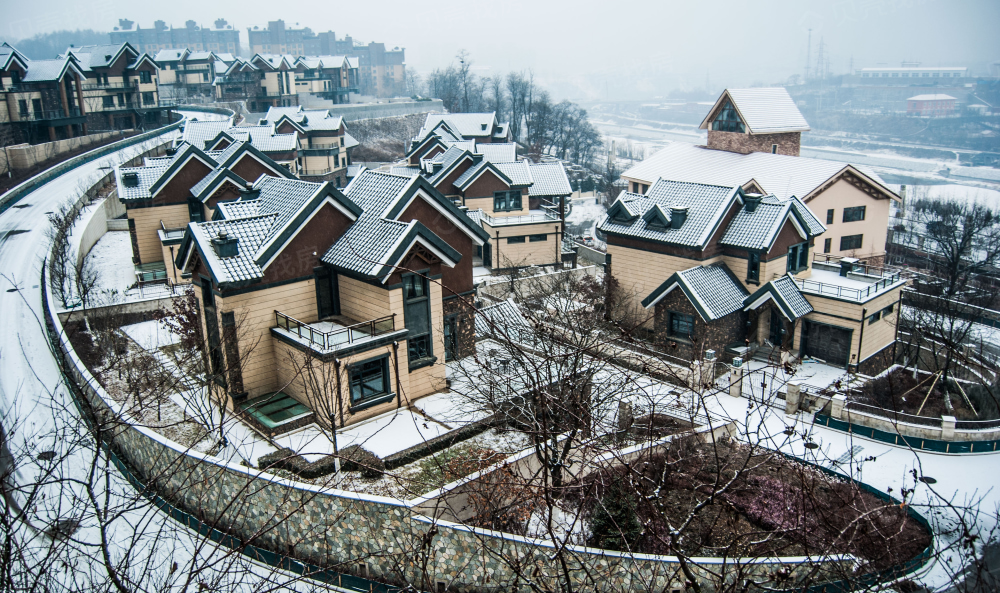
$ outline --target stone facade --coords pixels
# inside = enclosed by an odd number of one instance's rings
[[[865,375],[874,376],[879,374],[889,368],[893,363],[894,348],[895,342],[892,342],[876,353],[861,361],[858,367],[858,372]]]
[[[777,145],[776,153],[781,155],[800,156],[800,132],[794,132],[770,134],[756,134],[708,130],[707,143],[708,148],[744,154],[755,152],[771,153],[774,145]]]
[[[654,333],[656,342],[665,345],[677,344],[675,355],[688,360],[699,360],[703,358],[703,353],[710,349],[715,351],[717,357],[721,357],[726,347],[734,342],[739,342],[746,337],[747,315],[744,311],[738,311],[712,322],[705,322],[680,288],[677,288],[656,304],[655,311]],[[669,336],[669,315],[670,311],[691,315],[694,319],[694,328],[691,341]]]

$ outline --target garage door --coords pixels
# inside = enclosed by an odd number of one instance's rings
[[[829,364],[836,366],[846,366],[849,358],[852,331],[844,328],[804,320],[802,351],[804,355],[823,360]]]

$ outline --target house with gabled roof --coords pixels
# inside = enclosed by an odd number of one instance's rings
[[[298,104],[296,85],[297,68],[294,57],[286,55],[264,54],[257,53],[250,59],[250,63],[257,68],[260,73],[259,85],[262,90],[260,96],[264,99],[258,99],[258,110],[264,104],[271,106],[293,106]]]
[[[298,93],[310,93],[322,99],[329,100],[336,104],[350,103],[350,93],[359,93],[359,61],[357,57],[322,55],[324,56],[299,56],[296,60],[296,67],[297,75],[295,85]]]
[[[422,176],[440,192],[465,210],[490,236],[490,241],[477,251],[477,258],[485,268],[510,269],[532,266],[557,265],[572,258],[572,253],[563,247],[565,201],[573,192],[561,162],[535,163],[525,160],[517,160],[514,143],[480,143],[476,140],[441,141],[446,150],[421,159],[418,166],[397,167],[393,170],[401,174]]]
[[[87,113],[82,89],[86,76],[84,68],[74,56],[66,56],[50,60],[31,60],[6,42],[0,45],[0,124],[9,129],[19,141],[37,143],[69,138],[87,134]]]
[[[445,151],[453,142],[466,141],[474,141],[478,144],[498,143],[511,143],[509,124],[497,121],[496,112],[485,113],[428,114],[423,127],[412,140],[406,154],[409,165],[418,165],[421,159],[430,158]]]
[[[485,232],[424,179],[364,170],[342,192],[331,184],[261,176],[252,186],[252,194],[218,205],[213,221],[189,223],[176,257],[176,266],[193,276],[196,294],[201,304],[210,368],[239,410],[272,399],[291,398],[310,409],[328,411],[315,419],[322,423],[351,424],[445,388],[445,361],[471,352],[474,345],[472,251],[489,239]],[[331,380],[322,394],[310,388],[309,376],[318,369]]]
[[[167,279],[174,284],[187,281],[179,270],[173,266],[173,255],[189,222],[210,220],[214,216],[218,203],[237,199],[247,191],[249,184],[265,176],[291,178],[292,174],[249,142],[235,141],[221,150],[203,150],[193,144],[184,142],[169,151],[166,157],[147,158],[140,167],[117,167],[115,173],[119,199],[124,204],[129,223],[134,263],[142,279]]]
[[[877,266],[884,261],[890,203],[900,199],[873,170],[866,166],[801,157],[799,151],[801,134],[810,128],[785,89],[752,89],[726,89],[709,111],[701,125],[708,135],[707,147],[675,142],[624,172],[622,178],[631,192],[644,193],[658,179],[729,186],[738,185],[750,192],[772,195],[782,200],[796,196],[823,219],[826,229],[814,254],[821,259],[857,258]]]
[[[65,55],[76,57],[88,79],[82,86],[89,125],[97,129],[118,129],[153,128],[169,123],[169,107],[160,103],[159,66],[150,55],[140,52],[128,42],[119,44],[92,45],[67,48]]]
[[[344,187],[348,181],[347,168],[350,163],[350,151],[360,144],[349,134],[343,117],[334,115],[327,109],[309,110],[297,107],[271,107],[260,123],[273,125],[277,132],[282,133],[296,134],[300,144],[298,168],[299,175],[313,181],[331,180],[339,187]]]
[[[615,297],[631,308],[632,314],[624,319],[659,347],[688,360],[741,357],[759,353],[788,363],[805,356],[873,375],[891,365],[898,307],[905,280],[898,273],[847,258],[836,262],[814,259],[810,253],[827,228],[802,200],[748,192],[739,183],[728,186],[658,179],[644,193],[622,192],[597,227],[607,238],[607,275]]]

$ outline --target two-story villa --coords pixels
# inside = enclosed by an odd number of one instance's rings
[[[471,251],[489,237],[460,210],[419,176],[408,177],[365,170],[342,193],[331,184],[262,177],[252,187],[254,195],[219,204],[214,221],[189,223],[176,259],[177,266],[194,276],[195,291],[202,305],[209,364],[212,371],[241,406],[253,406],[260,401],[296,401],[313,410],[328,410],[329,417],[317,416],[319,423],[351,424],[445,388],[445,360],[471,352],[474,346],[473,289]],[[308,379],[316,370],[333,378],[320,393]]]
[[[84,99],[83,84],[86,79],[84,69],[75,57],[70,56],[49,60],[31,60],[5,42],[0,47],[0,123],[13,141],[39,143],[87,135],[87,111]]]
[[[652,334],[652,339],[685,359],[701,360],[710,349],[717,354],[742,355],[747,351],[784,352],[792,361],[803,355],[873,375],[890,365],[895,333],[895,315],[905,281],[899,274],[845,258],[837,262],[814,261],[810,253],[827,229],[802,200],[750,193],[741,187],[658,180],[642,193],[622,192],[598,227],[608,238],[608,273],[616,280],[623,298],[632,303],[638,316],[632,321]]]
[[[359,59],[355,57],[324,55],[326,56],[299,56],[296,61],[296,89],[298,93],[310,93],[322,99],[330,100],[337,104],[344,103],[350,103],[350,93],[359,93]]]
[[[819,258],[854,257],[873,264],[881,264],[884,260],[890,202],[899,199],[869,167],[799,157],[801,133],[809,130],[809,126],[784,88],[753,88],[749,89],[726,89],[709,111],[701,125],[707,132],[707,147],[675,142],[622,174],[631,192],[644,193],[659,179],[727,186],[739,185],[749,192],[771,194],[782,200],[797,196],[822,218],[826,229],[815,250]]]
[[[125,206],[132,240],[133,261],[141,280],[170,280],[173,284],[187,281],[179,270],[173,266],[174,255],[189,222],[211,220],[219,202],[238,199],[248,186],[262,176],[292,177],[288,170],[271,159],[249,142],[234,141],[223,150],[205,151],[192,144],[182,143],[165,157],[147,158],[141,167],[119,167],[116,171],[118,196]]]
[[[94,45],[68,48],[67,54],[77,58],[87,78],[82,87],[89,125],[95,129],[118,129],[155,128],[169,123],[169,107],[160,105],[159,86],[159,66],[149,55],[139,52],[128,43],[117,45]]]
[[[492,143],[511,143],[509,124],[498,122],[495,112],[486,113],[428,114],[423,127],[412,140],[406,154],[407,163],[411,166],[419,166],[422,159],[431,158],[445,151],[455,142],[473,141],[478,145]]]
[[[260,123],[273,125],[277,133],[297,135],[300,144],[298,167],[299,175],[313,181],[333,181],[337,187],[345,187],[348,177],[347,168],[350,163],[350,151],[360,144],[349,134],[343,117],[332,115],[329,110],[306,110],[297,105],[296,107],[271,107]]]

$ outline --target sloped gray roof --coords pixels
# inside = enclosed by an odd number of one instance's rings
[[[171,161],[151,165],[136,167],[123,167],[119,169],[117,177],[118,198],[125,203],[133,200],[148,199],[150,196],[150,188],[169,167],[171,163]],[[134,187],[126,186],[122,181],[122,177],[128,173],[136,173],[138,177],[138,185]]]
[[[57,81],[68,64],[72,64],[72,59],[67,57],[62,59],[36,60],[31,60],[28,64],[28,69],[22,80],[24,82],[40,82]]]
[[[266,125],[233,127],[225,131],[233,137],[249,142],[262,152],[289,152],[298,149],[298,137],[296,133],[280,134],[275,133],[273,124]]]
[[[540,164],[528,164],[533,182],[529,189],[529,196],[566,196],[571,195],[573,191],[562,163],[542,163]]]
[[[345,148],[353,148],[360,145],[360,142],[345,130],[344,135],[344,144]]]
[[[390,168],[390,173],[394,175],[406,176],[407,177],[412,177],[420,174],[421,170],[419,167],[403,166],[394,166]]]
[[[323,256],[323,261],[334,266],[366,275],[375,275],[384,264],[384,257],[407,231],[410,224],[381,218],[366,212],[330,248]]]
[[[533,179],[531,171],[528,167],[527,161],[522,161],[518,162],[493,163],[495,166],[509,178],[510,178],[515,186],[529,186],[533,183]]]
[[[750,132],[757,134],[764,134],[809,131],[809,125],[784,87],[780,87],[764,88],[727,89],[712,108],[709,115],[718,105],[729,97]],[[707,115],[701,126],[704,130],[709,124]]]
[[[720,242],[725,245],[756,250],[765,250],[771,246],[789,216],[794,216],[795,220],[809,236],[814,236],[826,231],[825,227],[805,205],[797,197],[782,202],[773,196],[765,196],[753,212],[749,212],[745,207],[740,209],[727,228]]]
[[[683,142],[674,142],[623,173],[622,177],[651,183],[660,178],[668,180],[731,186],[744,185],[752,179],[759,184],[764,193],[771,194],[782,200],[797,196],[803,199],[827,181],[850,165],[884,187],[884,183],[873,170],[865,166],[809,158],[758,152],[744,154],[712,149]]]
[[[189,224],[188,228],[193,238],[197,243],[208,267],[213,271],[219,283],[241,282],[260,278],[263,273],[256,261],[256,256],[260,247],[272,234],[277,226],[278,214],[271,213],[262,215],[233,219]],[[236,237],[238,241],[236,256],[223,258],[219,257],[212,239],[217,237],[222,230],[230,237]]]
[[[508,163],[516,161],[516,144],[512,143],[476,143],[473,150],[478,154],[482,154],[484,159],[494,163]]]
[[[673,288],[679,286],[705,321],[717,320],[743,308],[748,293],[727,267],[722,263],[705,266],[699,266],[674,273],[642,301],[643,306],[650,307],[654,305]]]
[[[629,222],[620,222],[607,215],[597,227],[603,232],[652,240],[686,246],[704,248],[730,205],[736,198],[740,188],[736,186],[731,187],[659,180],[642,196],[624,192],[617,199],[638,217]],[[686,220],[679,229],[649,229],[641,216],[657,204],[666,212],[670,213],[672,207],[687,208]]]
[[[230,119],[219,121],[189,121],[185,123],[184,131],[182,137],[182,141],[190,143],[200,149],[205,149],[205,143],[212,140],[217,137],[219,133],[228,130],[232,125]]]
[[[530,329],[530,325],[521,313],[517,305],[511,299],[499,303],[478,309],[475,316],[475,327],[477,336],[482,337],[496,334],[503,335]]]
[[[759,289],[744,299],[744,310],[758,307],[769,299],[774,301],[778,308],[787,319],[794,320],[813,311],[813,307],[803,295],[792,277],[787,274],[765,284]]]
[[[170,48],[160,50],[154,55],[154,60],[158,62],[173,61],[179,61],[186,50],[187,49],[180,49]]]
[[[443,120],[447,122],[450,127],[466,139],[477,137],[491,137],[493,133],[493,125],[496,120],[495,112],[488,113],[478,113],[428,114],[423,127],[418,134],[418,138],[424,138],[438,124]]]

